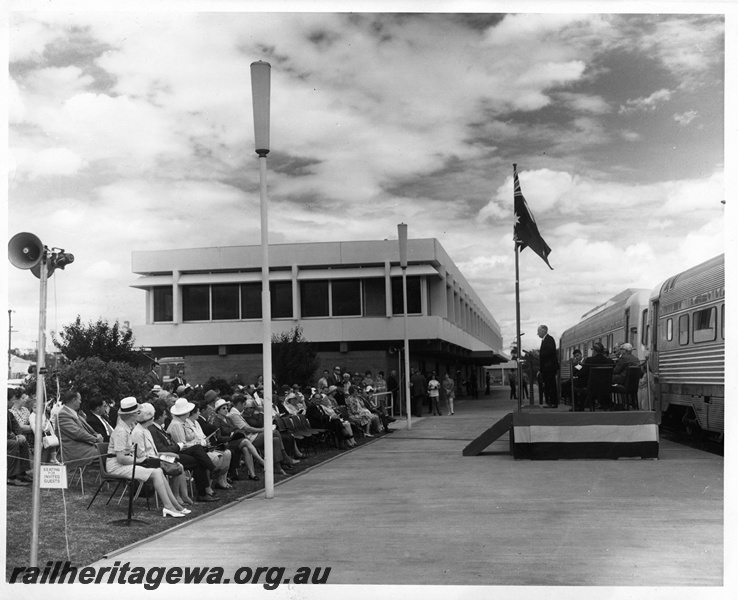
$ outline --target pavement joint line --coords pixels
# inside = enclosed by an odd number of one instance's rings
[[[226,504],[211,510],[194,518],[178,524],[157,533],[153,535],[134,542],[128,545],[110,552],[103,555],[99,560],[106,560],[133,549],[139,546],[158,539],[174,531],[187,527],[204,519],[231,508],[243,501],[265,494],[265,490],[262,488],[244,496],[239,497]],[[380,440],[386,439],[386,436],[372,438],[362,444],[349,449],[343,452],[309,467],[274,484],[275,488],[295,479],[335,460],[340,458]]]

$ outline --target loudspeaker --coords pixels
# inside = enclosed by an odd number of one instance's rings
[[[32,269],[38,266],[42,258],[44,250],[44,246],[40,239],[34,234],[27,232],[21,232],[12,237],[8,244],[8,253],[11,264],[20,269]]]

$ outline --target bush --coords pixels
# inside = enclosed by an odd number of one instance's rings
[[[59,382],[62,396],[68,389],[74,389],[81,394],[83,401],[98,397],[108,401],[117,402],[124,397],[133,396],[143,400],[150,387],[145,379],[147,369],[135,367],[123,362],[106,362],[96,357],[79,359],[63,365],[59,369]],[[52,382],[47,378],[47,388]]]
[[[272,365],[275,378],[278,384],[286,384],[291,385],[296,383],[302,387],[308,386],[312,382],[315,371],[319,368],[320,364],[314,344],[302,338],[302,327],[298,326],[288,332],[272,336]]]

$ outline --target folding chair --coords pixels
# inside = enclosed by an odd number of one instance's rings
[[[87,507],[87,510],[89,510],[102,488],[107,483],[115,483],[116,485],[105,506],[107,506],[122,484],[124,485],[123,495],[131,483],[131,477],[122,475],[114,475],[107,472],[106,464],[108,444],[104,442],[97,443],[98,453],[98,461],[100,472],[100,477],[101,481],[98,488]],[[135,498],[139,495],[145,482],[141,481],[139,484],[135,494]],[[147,508],[148,506],[148,496],[147,499]]]

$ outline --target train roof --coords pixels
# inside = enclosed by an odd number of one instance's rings
[[[580,323],[611,307],[626,303],[627,301],[634,293],[642,291],[642,289],[629,288],[614,296],[605,302],[592,309],[581,316],[579,323]]]
[[[709,288],[721,289],[724,295],[724,254],[721,254],[666,279],[652,290],[650,297],[652,301],[658,299],[663,303],[682,299],[694,294],[705,292]]]

